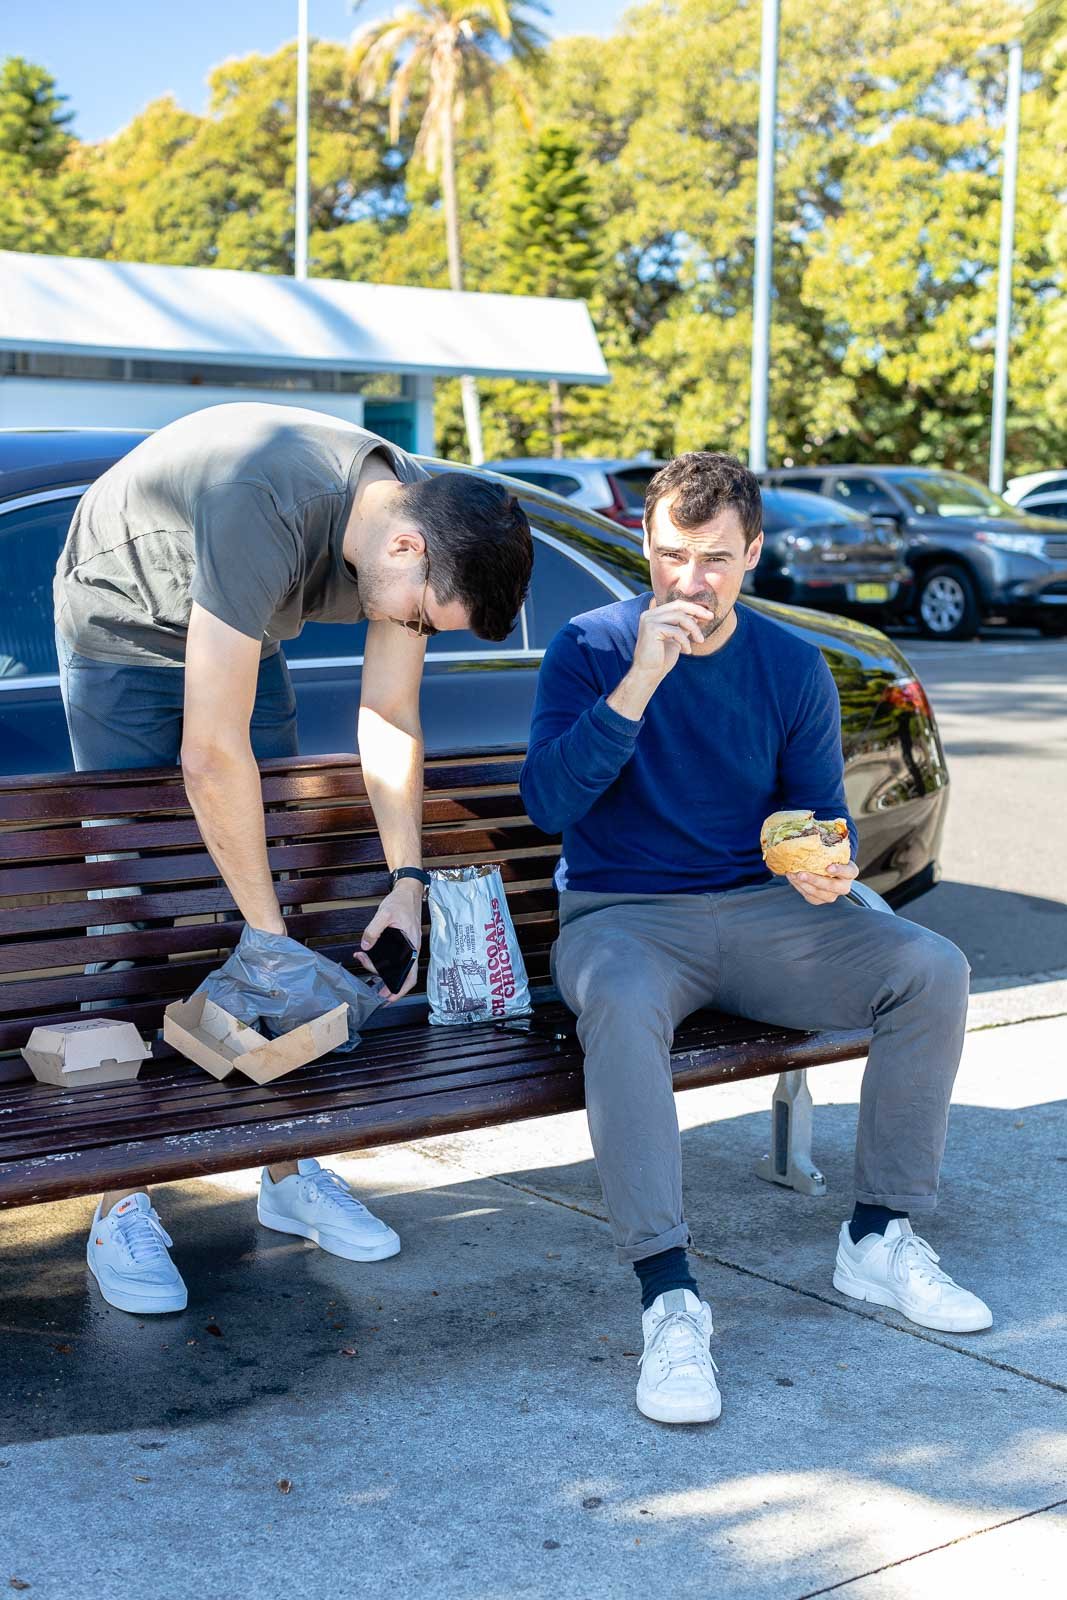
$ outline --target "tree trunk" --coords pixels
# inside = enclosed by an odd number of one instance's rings
[[[450,283],[453,291],[463,290],[463,280],[456,187],[453,128],[454,100],[450,93],[447,99],[441,138],[442,164],[442,180]],[[475,378],[465,374],[460,380],[463,411],[468,444],[468,453],[472,464],[479,465],[484,461],[479,398]]]
[[[552,455],[554,459],[562,459],[564,454],[563,445],[563,429],[564,425],[562,401],[562,387],[559,379],[549,380],[551,423]]]

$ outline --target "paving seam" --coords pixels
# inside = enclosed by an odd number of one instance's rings
[[[937,1338],[932,1330],[923,1329],[916,1324],[904,1327],[871,1313],[841,1302],[817,1291],[804,1288],[711,1253],[691,1244],[688,1249],[699,1259],[756,1280],[805,1297],[893,1332],[907,1335],[982,1364],[993,1370],[1013,1375],[1051,1390],[1055,1393],[1067,1395],[1067,1385],[1024,1370],[976,1351],[967,1350]],[[492,1181],[607,1225],[609,1221],[603,1214],[499,1175],[490,1175]]]
[[[814,1591],[807,1591],[795,1600],[816,1600],[820,1597],[842,1589],[872,1576],[896,1569],[926,1556],[961,1544],[970,1540],[1063,1507],[1067,1507],[1067,1498],[1046,1505],[962,1535],[956,1538],[873,1569]]]

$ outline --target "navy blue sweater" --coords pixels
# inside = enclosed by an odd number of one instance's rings
[[[529,749],[519,783],[529,817],[546,832],[563,832],[563,856],[555,877],[558,888],[607,893],[694,893],[720,891],[768,880],[758,840],[763,819],[776,810],[810,808],[819,818],[848,817],[844,793],[839,699],[833,678],[818,649],[760,613],[739,603],[735,633],[717,652],[702,658],[683,655],[656,690],[639,723],[621,716],[605,702],[632,665],[639,620],[652,598],[649,593],[578,616],[558,633],[547,650],[539,676]],[[856,830],[848,819],[854,858]]]

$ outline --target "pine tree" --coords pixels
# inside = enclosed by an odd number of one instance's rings
[[[545,127],[518,174],[507,208],[501,243],[504,283],[514,293],[567,298],[586,298],[594,288],[602,258],[597,239],[598,226],[591,199],[591,188],[578,145],[560,126]],[[562,389],[559,380],[550,381],[552,452],[557,459],[563,455]]]
[[[8,57],[0,69],[0,158],[13,170],[53,177],[66,157],[72,137],[66,130],[74,115],[60,110],[67,97],[57,93],[55,81],[44,68],[18,57]]]
[[[66,129],[73,115],[63,110],[66,97],[57,92],[55,81],[45,68],[18,57],[8,57],[0,68],[0,248],[59,254],[85,254],[83,220],[86,207],[86,189],[83,176],[71,159],[78,151],[77,141]]]

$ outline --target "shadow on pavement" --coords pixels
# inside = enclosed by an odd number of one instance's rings
[[[137,1319],[108,1307],[88,1279],[83,1250],[93,1202],[77,1200],[0,1214],[2,1373],[0,1446],[78,1436],[148,1432],[136,1448],[151,1455],[182,1431],[270,1407],[273,1429],[329,1413],[334,1404],[366,1403],[387,1429],[389,1413],[443,1395],[490,1431],[498,1409],[504,1429],[522,1394],[539,1393],[538,1406],[595,1405],[605,1382],[615,1391],[604,1403],[630,1405],[640,1331],[633,1274],[616,1264],[605,1225],[594,1163],[588,1160],[425,1188],[383,1188],[362,1197],[398,1227],[405,1245],[399,1258],[376,1264],[350,1264],[257,1226],[254,1199],[202,1180],[162,1187],[155,1197],[190,1292],[189,1310],[176,1316]],[[759,1391],[801,1365],[807,1405],[833,1406],[834,1372],[814,1373],[832,1352],[825,1340],[852,1337],[830,1282],[837,1227],[848,1212],[856,1106],[820,1105],[816,1115],[816,1154],[831,1184],[828,1198],[810,1199],[756,1179],[751,1166],[767,1144],[768,1113],[750,1113],[690,1128],[683,1134],[687,1212],[732,1379]],[[953,1270],[996,1303],[994,1336],[934,1336],[936,1341],[987,1352],[1026,1369],[1027,1327],[1046,1319],[1033,1359],[1053,1362],[1047,1315],[1063,1304],[1063,1282],[1040,1289],[1028,1251],[1050,1265],[1043,1227],[1031,1201],[1039,1173],[1062,1175],[1063,1104],[1052,1103],[1018,1111],[954,1105],[940,1212],[917,1221]],[[894,1419],[901,1448],[918,1447],[927,1436],[922,1408],[904,1406]],[[765,1291],[797,1290],[768,1315]],[[975,1183],[986,1197],[984,1210],[969,1198]]]
[[[1016,982],[1037,983],[1067,968],[1067,905],[1058,900],[944,880],[932,890],[903,907],[899,914],[950,939],[967,955],[975,980],[1012,976]]]

